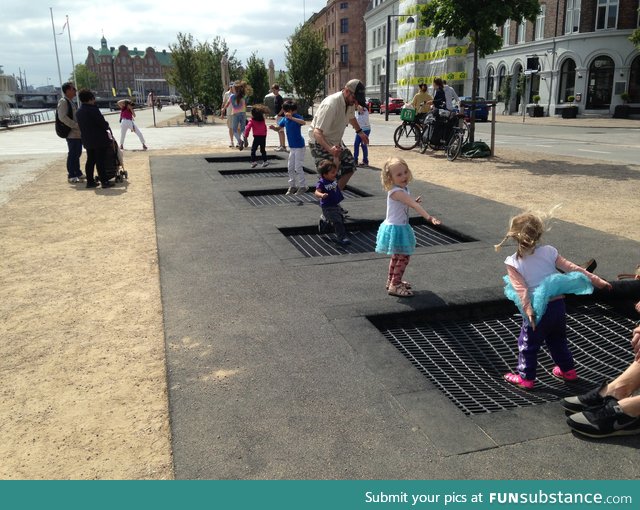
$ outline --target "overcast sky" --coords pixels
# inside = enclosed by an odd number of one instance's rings
[[[159,52],[176,42],[178,32],[189,33],[199,42],[212,41],[217,35],[225,40],[229,48],[243,63],[254,52],[267,63],[272,58],[276,69],[285,69],[285,45],[295,28],[326,5],[326,0],[246,0],[242,1],[208,0],[110,0],[103,2],[60,0],[2,0],[0,14],[3,24],[0,40],[0,64],[5,74],[18,76],[20,70],[26,74],[27,83],[35,87],[50,84],[59,85],[50,8],[52,8],[56,34],[61,33],[68,14],[74,63],[85,63],[88,45],[98,50],[103,32],[109,47],[124,45],[142,50],[150,46]],[[72,71],[68,32],[56,37],[62,80],[66,82]]]

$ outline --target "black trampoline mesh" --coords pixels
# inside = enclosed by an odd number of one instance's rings
[[[301,195],[286,195],[287,188],[283,188],[266,190],[258,190],[240,191],[244,198],[250,203],[255,206],[281,205],[285,204],[318,203],[318,199],[314,194],[315,188],[310,187],[307,192]],[[343,191],[343,195],[348,199],[357,199],[372,196],[355,188],[348,186]]]
[[[634,358],[629,341],[634,322],[631,317],[623,315],[607,304],[580,301],[584,304],[567,304],[567,334],[579,376],[579,381],[569,383],[560,381],[551,375],[553,363],[546,350],[542,349],[538,358],[538,377],[534,391],[525,391],[511,385],[503,380],[503,374],[515,368],[517,357],[517,341],[522,319],[517,313],[511,314],[506,304],[503,313],[493,313],[483,318],[431,320],[415,315],[410,318],[369,318],[397,349],[458,407],[467,415],[500,411],[506,409],[534,405],[557,400],[566,396],[584,393],[605,380],[619,375]]]

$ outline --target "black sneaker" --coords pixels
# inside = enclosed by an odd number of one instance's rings
[[[595,408],[574,414],[567,418],[567,424],[576,432],[589,437],[598,438],[616,436],[640,434],[640,417],[629,416],[623,412],[615,399],[610,397],[606,397],[604,405],[598,408]]]
[[[603,405],[605,401],[605,397],[600,396],[600,392],[607,384],[606,380],[598,387],[582,395],[567,397],[562,400],[563,407],[568,411],[576,413],[586,410],[590,408],[599,407]]]

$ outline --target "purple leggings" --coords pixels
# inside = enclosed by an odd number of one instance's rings
[[[522,378],[529,380],[536,380],[537,358],[538,352],[543,343],[545,343],[554,362],[564,372],[574,368],[574,361],[567,342],[566,333],[566,313],[564,299],[559,299],[549,302],[546,312],[536,325],[536,331],[532,330],[527,321],[523,321],[518,341],[518,350],[519,350],[517,371]]]

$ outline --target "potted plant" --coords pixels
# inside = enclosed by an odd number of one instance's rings
[[[539,105],[540,97],[539,95],[534,95],[532,99],[533,99],[534,105],[530,106],[528,106],[528,113],[530,117],[543,117],[544,115],[544,107]]]
[[[571,119],[577,117],[578,110],[577,106],[573,105],[573,101],[575,100],[575,96],[572,95],[567,98],[569,105],[564,107],[562,110],[562,118]]]
[[[630,111],[631,107],[628,103],[630,98],[629,92],[623,92],[620,97],[624,104],[620,105],[616,105],[615,108],[613,118],[629,118]]]

